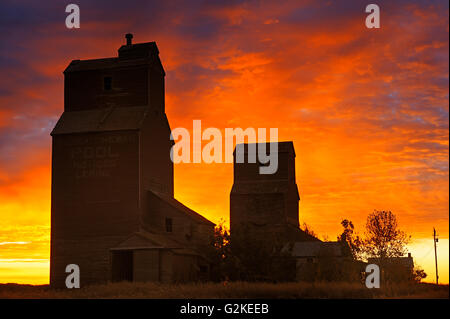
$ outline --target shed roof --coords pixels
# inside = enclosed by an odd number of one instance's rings
[[[196,212],[183,204],[174,198],[166,194],[150,190],[148,191],[153,194],[165,202],[191,218],[196,220],[198,222],[209,225],[214,226],[215,226],[215,224]]]
[[[414,262],[412,257],[410,256],[406,256],[408,257],[389,257],[384,259],[383,262],[386,263],[401,265],[405,267],[412,268],[414,267]],[[368,263],[374,263],[376,264],[381,262],[381,259],[379,258],[368,258]]]
[[[149,250],[153,249],[164,250],[170,250],[176,254],[202,256],[201,254],[190,248],[188,248],[167,236],[143,230],[134,233],[115,247],[109,249],[113,251],[120,250]]]
[[[135,248],[133,249],[142,248],[152,248],[157,249],[164,248],[168,249],[175,248],[184,248],[184,246],[167,236],[144,230],[130,234],[130,236],[115,247],[114,249],[128,249]]]
[[[295,242],[292,249],[292,255],[295,257],[315,257],[326,256],[339,257],[343,256],[341,243],[337,242],[325,242],[316,241],[312,242]]]

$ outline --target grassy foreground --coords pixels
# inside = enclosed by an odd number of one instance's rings
[[[123,282],[121,283],[110,283],[102,285],[95,285],[77,289],[71,289],[55,290],[46,285],[39,286],[10,284],[0,284],[0,298],[113,298],[157,298],[168,299],[172,298],[191,299],[206,299],[211,298],[215,299],[240,298],[282,298],[286,299],[299,298],[444,298],[449,299],[449,285],[419,284],[412,285],[402,284],[397,284],[378,289],[367,289],[364,285],[351,283],[328,283],[324,282],[316,283],[261,283],[239,282],[217,283],[170,284],[148,283],[135,283]]]

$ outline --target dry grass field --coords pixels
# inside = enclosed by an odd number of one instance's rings
[[[105,299],[118,298],[154,298],[169,299],[173,298],[190,299],[229,299],[233,298],[292,299],[325,298],[339,299],[344,298],[370,298],[419,298],[424,299],[449,298],[449,285],[419,284],[412,285],[402,284],[391,285],[377,289],[367,289],[364,285],[345,283],[281,283],[277,284],[271,283],[259,283],[241,282],[219,283],[173,284],[143,283],[135,283],[123,282],[89,286],[79,289],[71,289],[57,290],[51,289],[46,285],[40,286],[9,284],[0,284],[0,298],[99,298]]]

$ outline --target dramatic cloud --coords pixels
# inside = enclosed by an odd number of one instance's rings
[[[63,108],[63,70],[71,60],[115,56],[126,32],[133,32],[135,42],[157,41],[166,73],[166,108],[171,126],[191,128],[193,119],[201,119],[203,127],[217,127],[223,131],[227,127],[278,127],[280,140],[293,140],[297,155],[296,166],[300,197],[300,223],[307,222],[316,232],[333,240],[341,230],[339,224],[342,218],[351,218],[361,231],[367,215],[375,209],[390,209],[399,217],[400,225],[416,239],[429,237],[433,226],[440,230],[441,237],[448,238],[448,158],[449,142],[448,57],[448,1],[378,1],[381,11],[381,29],[367,29],[364,24],[367,1],[132,1],[78,1],[81,11],[81,29],[66,30],[64,4],[59,1],[40,2],[5,0],[0,5],[0,72],[0,215],[2,219],[0,242],[31,242],[25,245],[1,245],[0,259],[17,258],[18,246],[38,260],[48,258],[48,231],[50,211],[50,165],[51,143],[49,134]],[[212,220],[228,219],[232,172],[232,164],[180,164],[175,167],[175,196]]]

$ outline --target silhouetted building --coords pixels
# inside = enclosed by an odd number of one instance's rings
[[[360,280],[363,269],[362,263],[354,261],[348,246],[340,242],[326,242],[317,241],[313,242],[295,242],[292,248],[291,253],[296,262],[296,281],[347,281],[351,280],[356,281]]]
[[[209,236],[213,235],[214,224],[174,199],[173,182],[173,164],[170,158],[170,150],[173,143],[170,139],[170,128],[165,112],[164,71],[155,42],[131,44],[131,36],[127,36],[127,44],[120,47],[118,57],[99,59],[72,61],[64,72],[64,111],[52,132],[52,182],[50,284],[56,287],[64,286],[66,276],[65,267],[69,264],[79,264],[82,285],[103,282],[110,280],[165,281],[163,282],[194,280],[207,277],[209,264],[202,254],[202,246],[209,244]]]
[[[404,282],[413,280],[414,262],[413,258],[409,252],[407,256],[399,257],[377,258],[368,258],[368,264],[377,264],[380,268],[381,273],[381,277],[383,281],[396,282]]]
[[[278,142],[276,154],[271,153],[272,160],[277,157],[278,165],[275,174],[261,174],[260,167],[274,165],[269,163],[263,164],[258,160],[258,148],[265,146],[266,154],[271,152],[270,143],[244,144],[237,144],[234,153],[234,181],[230,196],[230,228],[231,242],[241,246],[250,241],[259,250],[267,254],[266,262],[270,268],[265,277],[272,280],[296,280],[298,269],[297,260],[291,251],[297,242],[321,242],[299,228],[299,203],[300,199],[296,182],[295,165],[295,154],[293,142]],[[238,152],[242,152],[243,156],[238,160]]]
[[[278,168],[275,174],[260,174],[259,168],[262,164],[257,161],[253,164],[249,160],[249,144],[238,144],[234,152],[234,181],[230,196],[230,230],[232,236],[241,232],[249,233],[258,238],[267,238],[273,236],[283,242],[319,240],[299,229],[299,203],[300,199],[296,182],[295,167],[295,154],[293,142],[278,142]],[[243,163],[236,163],[236,150],[241,147],[245,155]],[[266,143],[266,151],[270,151],[270,143]]]

